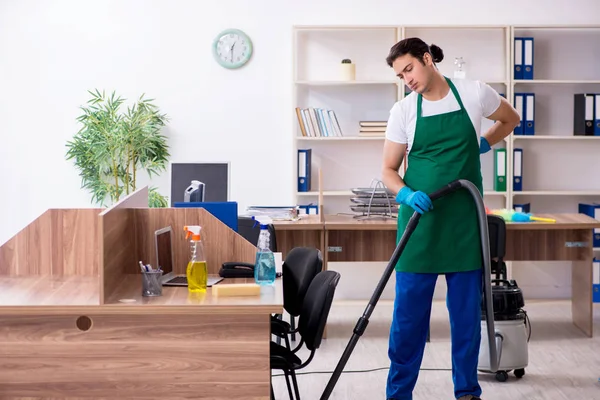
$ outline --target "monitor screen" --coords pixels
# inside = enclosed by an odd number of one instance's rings
[[[172,231],[170,225],[169,227],[158,230],[155,233],[156,246],[157,266],[162,268],[164,275],[165,275],[173,271],[173,263],[172,240]]]

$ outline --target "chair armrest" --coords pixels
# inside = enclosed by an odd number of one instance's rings
[[[284,337],[290,333],[290,324],[285,321],[272,317],[271,320],[271,333],[275,335],[280,337]]]

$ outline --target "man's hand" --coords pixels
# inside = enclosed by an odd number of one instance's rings
[[[405,186],[397,193],[396,200],[398,203],[407,205],[411,207],[416,211],[422,214],[433,209],[432,201],[428,195],[421,191],[414,191],[407,186]]]
[[[489,143],[485,137],[481,136],[480,141],[480,154],[484,154],[491,150],[491,147]]]

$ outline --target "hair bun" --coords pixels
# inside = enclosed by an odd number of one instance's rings
[[[430,44],[430,49],[433,59],[434,62],[437,63],[441,62],[443,60],[444,56],[443,50],[435,44]]]

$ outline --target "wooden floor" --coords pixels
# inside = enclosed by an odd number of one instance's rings
[[[527,302],[525,307],[531,321],[532,335],[529,345],[529,365],[523,378],[519,380],[511,373],[507,382],[497,382],[492,374],[480,373],[480,383],[483,389],[482,399],[489,400],[525,399],[529,400],[588,399],[600,399],[600,305],[595,305],[594,310],[595,337],[590,339],[584,336],[571,322],[570,301],[532,301]],[[317,352],[313,361],[304,371],[324,371],[328,373],[298,375],[301,398],[311,400],[319,399],[351,335],[357,320],[364,311],[367,302],[334,303],[331,312],[327,338]],[[387,356],[389,327],[392,305],[391,301],[380,301],[373,314],[366,332],[360,340],[346,366],[345,371],[381,368],[387,368],[389,363]],[[387,369],[372,372],[344,373],[339,380],[330,399],[355,399],[384,400]],[[451,369],[450,352],[450,335],[447,310],[444,302],[435,302],[432,315],[432,342],[427,345],[422,368],[433,369]],[[414,394],[414,400],[454,400],[450,370],[437,371],[423,370],[420,374]],[[273,382],[276,399],[289,399],[283,376],[273,376]],[[303,360],[306,353],[300,351],[300,356]],[[273,375],[278,375],[281,371],[273,371]]]

